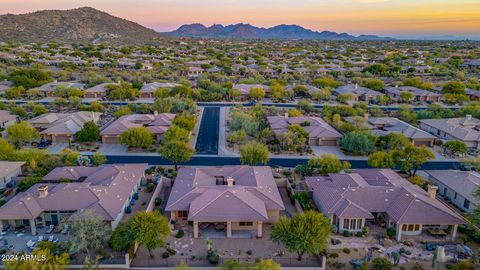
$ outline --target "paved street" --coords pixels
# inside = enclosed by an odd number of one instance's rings
[[[197,154],[216,155],[218,154],[219,127],[220,107],[205,107],[201,121],[201,125],[197,136],[197,140],[195,149]]]

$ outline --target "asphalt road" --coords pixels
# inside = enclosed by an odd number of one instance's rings
[[[151,165],[173,165],[172,163],[158,156],[126,155],[106,155],[109,164],[118,163],[147,163]],[[235,165],[240,165],[240,161],[238,157],[230,157],[208,156],[195,156],[188,162],[181,165],[196,166],[212,166]],[[271,166],[292,167],[301,164],[306,164],[309,158],[271,158],[267,165]],[[451,161],[433,161],[425,164],[419,169],[424,170],[438,170],[459,169],[461,165],[457,162]],[[369,168],[366,160],[347,160],[351,165],[351,169]]]
[[[205,107],[203,113],[202,119],[200,125],[195,148],[197,154],[206,155],[218,155],[219,127],[220,107]]]

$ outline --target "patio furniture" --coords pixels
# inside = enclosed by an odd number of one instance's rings
[[[53,242],[54,240],[54,236],[52,235],[50,236],[49,236],[48,240],[49,242]]]
[[[25,235],[25,233],[19,233],[15,236],[20,237],[21,237]]]
[[[67,233],[69,229],[68,223],[67,225],[66,223],[63,229],[62,228],[61,234],[67,234]]]
[[[446,236],[448,235],[446,231],[445,230],[435,229],[431,229],[427,231],[430,235],[435,236]]]
[[[52,223],[46,231],[46,234],[50,234],[54,231],[55,227]]]
[[[215,230],[218,231],[224,231],[226,226],[225,225],[224,223],[216,223],[215,226]]]
[[[44,240],[44,238],[41,234],[40,236],[39,234],[37,242],[40,242]]]
[[[33,249],[36,243],[35,241],[31,240],[29,240],[26,244],[26,245],[29,249]]]

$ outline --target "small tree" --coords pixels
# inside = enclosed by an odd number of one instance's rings
[[[325,216],[318,212],[312,211],[308,211],[304,213],[295,215],[293,218],[282,217],[276,222],[272,226],[270,237],[274,242],[283,244],[288,251],[292,252],[296,252],[298,256],[298,260],[301,260],[304,254],[307,253],[313,255],[325,251],[327,247],[327,243],[331,230],[330,221]]]
[[[251,165],[253,166],[262,164],[263,165],[267,164],[267,163],[269,159],[269,153],[268,148],[267,146],[257,142],[254,141],[249,143],[245,144],[240,147],[240,159],[241,163],[247,165]]]
[[[368,158],[368,165],[375,168],[392,168],[394,165],[394,161],[393,156],[391,152],[386,152],[378,151],[380,152],[375,152],[369,155]]]
[[[142,212],[137,212],[132,216],[128,222],[133,238],[138,244],[147,248],[151,257],[154,255],[150,252],[153,250],[164,245],[164,241],[170,234],[170,227],[167,219],[156,211],[150,212]]]
[[[414,176],[418,168],[426,162],[435,158],[434,154],[425,146],[417,147],[411,144],[400,150],[394,151],[393,154],[395,161],[396,165],[402,168],[403,171],[407,172],[409,176]]]
[[[164,141],[177,140],[179,140],[187,143],[190,139],[190,134],[189,130],[185,129],[174,124],[175,125],[170,126],[170,128],[164,133],[163,138]]]
[[[126,106],[123,106],[119,107],[117,111],[114,114],[114,115],[116,118],[120,118],[121,116],[128,115],[132,114],[132,112],[130,108],[131,107]]]
[[[442,145],[442,149],[443,148],[445,152],[447,152],[451,155],[455,156],[459,155],[463,155],[467,153],[467,145],[463,142],[456,140],[451,140],[453,141],[448,141]]]
[[[413,93],[407,91],[403,91],[401,92],[400,93],[400,100],[403,102],[408,103],[412,101],[414,97]]]
[[[107,162],[107,159],[105,155],[98,153],[94,153],[90,158],[93,165],[98,166],[103,164]]]
[[[100,136],[100,128],[92,121],[87,121],[83,126],[81,130],[76,133],[76,138],[78,141],[85,142],[95,142],[99,140]]]
[[[87,210],[89,209],[77,213],[71,225],[71,229],[70,233],[73,237],[72,242],[72,247],[73,251],[81,251],[87,253],[88,257],[101,249],[103,245],[102,245],[105,238],[108,234],[109,230],[102,217],[97,214],[91,210]]]
[[[255,87],[250,89],[249,94],[250,97],[255,100],[260,100],[264,98],[265,96],[265,91],[261,88]]]
[[[39,134],[36,131],[28,122],[22,121],[23,122],[16,123],[12,125],[7,128],[7,132],[9,141],[12,142],[16,149],[19,149],[21,144],[24,143],[30,142],[34,139],[39,138]]]
[[[171,161],[175,166],[175,170],[179,169],[178,168],[178,163],[186,162],[189,161],[194,153],[194,149],[191,148],[186,142],[177,140],[170,140],[168,141],[164,141],[160,147],[159,152],[163,158]]]
[[[2,138],[0,138],[0,160],[6,160],[14,151],[15,150],[13,146],[6,140]]]
[[[357,154],[355,155],[362,154],[367,154],[375,150],[375,137],[365,132],[354,131],[344,135],[342,139],[340,140],[340,144],[341,148],[350,153]]]
[[[127,131],[123,132],[120,136],[120,139],[121,143],[129,146],[130,147],[140,147],[145,148],[152,145],[154,141],[153,136],[153,135],[150,130],[149,130],[145,127],[137,127],[133,128],[129,128]]]
[[[308,161],[308,166],[315,169],[316,172],[320,174],[337,173],[339,173],[341,170],[350,168],[350,164],[347,162],[341,162],[336,155],[327,153],[323,154],[319,157],[313,158]]]

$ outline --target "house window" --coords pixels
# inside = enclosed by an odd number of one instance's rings
[[[454,195],[454,199],[457,199],[457,192],[455,192]]]
[[[420,225],[418,224],[405,224],[403,225],[402,226],[402,231],[419,231],[420,229]]]
[[[358,219],[357,222],[357,229],[361,229],[362,225],[362,219]]]
[[[188,216],[188,211],[178,211],[177,214],[178,218],[187,218]]]
[[[350,229],[355,229],[356,227],[356,222],[357,220],[356,219],[352,219],[351,222],[350,226],[351,224]]]
[[[470,203],[470,201],[466,199],[465,198],[464,203],[463,205],[465,209],[469,209]]]
[[[239,222],[239,226],[253,226],[253,222]]]
[[[349,227],[349,221],[351,220],[347,219],[344,219],[343,229],[347,229],[348,231]]]

